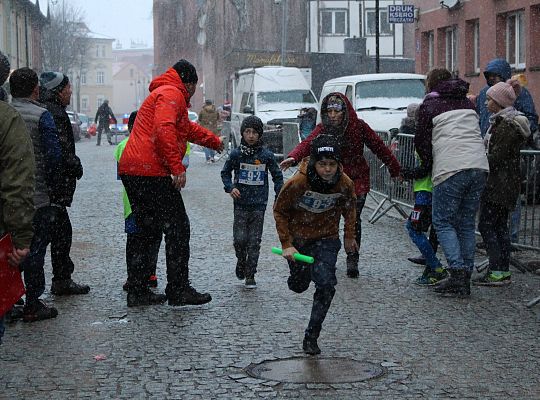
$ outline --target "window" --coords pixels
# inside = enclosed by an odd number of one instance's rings
[[[101,85],[103,85],[105,83],[105,79],[104,75],[105,75],[103,71],[97,71],[96,76],[96,84]]]
[[[321,13],[321,34],[324,35],[336,35],[334,36],[347,35],[348,33],[348,10],[322,10]]]
[[[434,60],[435,46],[434,33],[435,32],[431,31],[427,33],[427,48],[428,52],[427,56],[427,70],[431,70],[434,66]]]
[[[457,61],[458,63],[457,56],[458,49],[457,36],[457,27],[448,27],[445,32],[445,68],[452,72],[457,72]]]
[[[103,102],[104,100],[104,96],[102,95],[98,95],[96,99],[96,108],[99,108]]]
[[[388,15],[387,10],[379,10],[379,34],[384,36],[385,35],[387,36],[392,35],[392,24],[388,24]],[[366,36],[376,36],[376,14],[374,9],[366,9]]]
[[[257,95],[257,100],[260,111],[268,111],[267,107],[268,108],[272,109],[275,108],[269,105],[274,105],[277,103],[317,103],[317,101],[310,90],[285,90],[287,91],[273,92],[259,92]]]
[[[88,110],[89,102],[88,96],[81,96],[81,110],[87,111]]]
[[[100,46],[98,45],[96,45],[96,58],[99,58],[100,56]]]
[[[87,83],[87,77],[86,72],[81,72],[80,79],[81,86],[82,85],[86,85]]]
[[[130,78],[133,78],[134,76],[134,69],[132,68],[130,68]]]
[[[506,17],[506,57],[512,68],[525,68],[525,47],[524,24],[524,19],[523,12],[522,11],[510,14]]]
[[[379,80],[358,82],[355,87],[356,95],[356,104],[362,104],[358,100],[389,98],[417,98],[422,99],[425,94],[425,87],[423,79],[392,79],[390,80]]]
[[[473,25],[473,42],[474,46],[473,57],[473,62],[474,72],[479,73],[480,71],[480,25],[478,20],[476,20]]]

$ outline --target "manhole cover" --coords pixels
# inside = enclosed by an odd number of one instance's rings
[[[380,377],[385,373],[384,368],[376,364],[345,358],[331,358],[296,357],[292,358],[264,361],[259,364],[252,364],[246,368],[246,372],[252,377],[262,379],[281,382],[296,383],[348,383],[359,382]]]

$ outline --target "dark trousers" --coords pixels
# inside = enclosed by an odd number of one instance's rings
[[[24,276],[26,291],[26,300],[27,304],[31,304],[37,302],[38,298],[44,293],[45,283],[44,264],[47,247],[51,241],[52,237],[53,223],[56,213],[55,207],[48,206],[39,208],[36,211],[32,222],[34,233],[30,247],[30,251],[28,255],[20,265],[24,272]]]
[[[148,238],[148,243],[150,250],[149,254],[144,255],[146,259],[144,261],[148,267],[146,272],[147,274],[147,279],[152,275],[156,275],[157,263],[160,248],[162,239],[162,235],[161,234],[154,237],[152,236]],[[128,233],[126,241],[126,263],[128,267],[128,274],[129,272],[129,264],[133,265],[134,261],[134,257],[137,253],[135,247],[133,247],[137,245],[137,238],[135,237],[136,233]]]
[[[105,131],[107,138],[109,144],[112,144],[112,137],[110,129],[108,123],[99,123],[97,129],[97,145],[100,145],[102,132]]]
[[[479,223],[478,228],[485,244],[489,260],[489,267],[491,271],[509,271],[510,253],[510,240],[508,224],[509,209],[503,206],[482,200],[480,206]]]
[[[356,202],[356,219],[355,230],[356,240],[359,248],[360,248],[362,232],[361,225],[361,214],[365,204],[366,200],[366,195],[358,195]],[[353,267],[358,265],[359,259],[359,252],[352,253],[347,253],[347,266]]]
[[[147,291],[147,281],[151,264],[150,259],[158,239],[164,232],[165,236],[167,279],[166,295],[170,298],[177,296],[189,285],[189,274],[188,265],[190,253],[189,243],[190,237],[190,225],[181,194],[173,185],[170,177],[151,177],[122,175],[121,179],[130,200],[138,231],[131,236],[129,245],[126,250],[127,254],[128,284],[130,292],[139,293]]]
[[[233,234],[233,242],[237,259],[240,264],[244,267],[245,277],[253,277],[257,271],[257,267],[264,222],[264,217],[265,211],[258,210],[252,211],[243,210],[235,208],[234,211]]]
[[[70,257],[70,253],[72,242],[72,227],[69,215],[66,207],[62,206],[52,206],[54,218],[52,220],[51,251],[51,260],[53,275],[52,281],[58,281],[71,279],[71,276],[74,270],[74,264]]]
[[[314,257],[315,260],[313,264],[307,264],[300,262],[289,262],[290,276],[288,279],[288,285],[290,289],[297,293],[301,293],[308,289],[311,281],[315,282],[315,289],[310,319],[306,330],[305,335],[311,338],[318,339],[324,321],[331,304],[335,291],[335,285],[337,284],[336,269],[337,256],[341,247],[341,243],[339,239],[323,239],[309,242],[294,241],[293,244],[300,253]]]

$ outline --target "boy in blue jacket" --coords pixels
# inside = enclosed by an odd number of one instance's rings
[[[242,121],[241,128],[241,145],[232,151],[221,172],[225,192],[230,194],[234,202],[234,213],[233,236],[234,246],[237,259],[236,270],[236,277],[241,280],[245,279],[245,285],[249,288],[256,288],[255,276],[258,262],[260,245],[263,228],[265,210],[267,205],[269,189],[268,184],[268,171],[272,176],[276,198],[283,185],[283,176],[272,152],[263,146],[262,138],[263,132],[263,123],[257,116],[249,116]],[[231,177],[234,170],[234,179]]]

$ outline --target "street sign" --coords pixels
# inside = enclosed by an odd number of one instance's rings
[[[414,5],[388,5],[388,23],[415,23],[414,12]]]

